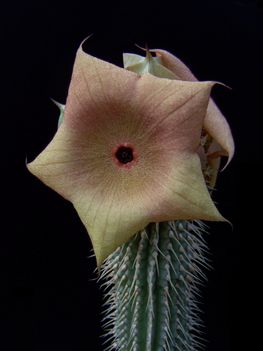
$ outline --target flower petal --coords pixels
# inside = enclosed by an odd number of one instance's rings
[[[228,161],[224,168],[227,166],[232,159],[234,154],[234,143],[231,131],[229,126],[225,118],[212,99],[211,98],[208,107],[206,116],[204,122],[204,127],[207,132],[214,138],[224,151],[220,155],[228,155]],[[161,58],[161,63],[168,69],[174,73],[179,79],[191,81],[197,81],[197,79],[186,65],[179,59],[170,53],[164,50],[158,49],[154,49],[150,52],[155,52],[157,56]]]
[[[232,159],[234,155],[234,150],[235,148],[232,134],[228,123],[223,115],[217,106],[212,99],[210,99],[207,110],[207,113],[204,122],[204,127],[207,132],[213,137],[220,146],[219,150],[219,155],[228,156],[228,160],[223,169],[225,169]]]
[[[172,144],[176,153],[186,150],[193,152],[197,150],[200,140],[201,131],[210,95],[211,89],[215,82],[191,82],[175,80],[161,79],[155,77],[149,74],[144,74],[137,83],[137,87],[134,97],[137,108],[136,113],[139,115],[140,124],[139,129],[143,139],[150,135],[156,138],[157,146],[160,141],[164,144],[168,142]]]
[[[139,79],[139,75],[125,70],[117,66],[89,55],[84,52],[81,45],[77,52],[72,75],[69,91],[66,103],[65,114],[65,122],[69,124],[72,128],[79,128],[86,123],[96,123],[96,116],[112,116],[126,111],[129,105],[130,95],[133,89],[135,82]],[[89,118],[80,118],[80,115],[92,116]],[[76,98],[78,102],[78,109],[76,112]]]
[[[142,188],[138,183],[138,191],[134,192],[130,191],[128,186],[117,184],[127,189],[126,190],[128,196],[124,196],[115,182],[111,180],[107,183],[104,182],[103,186],[88,191],[84,188],[73,196],[73,204],[86,228],[90,236],[95,254],[98,268],[99,268],[105,259],[121,245],[126,242],[137,232],[145,227],[149,222],[146,209],[146,197],[142,195]]]
[[[162,181],[158,184],[163,191],[158,191],[158,199],[159,197],[158,208],[152,214],[156,221],[163,221],[181,219],[195,219],[197,218],[212,221],[225,221],[224,217],[219,213],[212,200],[206,186],[202,172],[199,157],[195,154],[181,154],[180,157],[176,157],[169,172],[164,172],[162,175]],[[157,184],[155,189],[158,189]]]

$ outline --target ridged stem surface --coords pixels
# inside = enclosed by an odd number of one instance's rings
[[[195,351],[203,347],[203,340],[200,336],[202,324],[199,317],[199,309],[197,301],[199,294],[198,286],[206,278],[202,270],[209,267],[205,254],[207,250],[203,237],[204,233],[204,226],[201,222],[193,221],[152,223],[115,251],[112,255],[108,257],[101,269],[101,277],[106,281],[102,284],[106,291],[105,295],[104,326],[107,346],[105,350],[128,351]]]

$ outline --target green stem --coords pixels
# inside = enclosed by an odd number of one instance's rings
[[[104,277],[106,286],[105,319],[104,328],[106,332],[108,347],[104,350],[133,351],[194,351],[203,347],[203,341],[199,335],[202,324],[199,318],[199,308],[196,300],[199,295],[199,285],[205,277],[200,267],[210,268],[204,254],[207,250],[203,237],[204,225],[200,222],[182,221],[151,224],[142,231],[136,234],[131,240],[120,247],[106,260],[101,270],[101,277]]]

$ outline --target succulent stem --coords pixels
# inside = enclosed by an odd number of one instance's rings
[[[210,268],[205,255],[207,251],[207,247],[203,237],[204,231],[204,224],[199,221],[178,221],[172,222],[152,223],[119,248],[105,260],[101,270],[101,276],[106,281],[103,285],[105,289],[104,318],[103,317],[107,347],[105,351],[193,351],[201,349],[203,345],[203,340],[200,336],[202,325],[199,315],[199,310],[197,299],[200,295],[199,286],[205,278],[203,268]]]

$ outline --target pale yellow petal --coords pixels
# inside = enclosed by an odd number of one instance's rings
[[[126,190],[127,196],[117,186],[122,184],[117,184],[111,179],[108,184],[106,183],[101,187],[95,188],[86,193],[84,186],[81,192],[75,193],[73,200],[73,204],[77,211],[88,232],[91,239],[97,262],[97,266],[100,267],[104,260],[121,245],[126,242],[137,232],[142,229],[147,225],[149,220],[145,206],[146,196],[142,194],[142,189],[138,183],[138,191],[134,193],[130,191],[128,185]]]
[[[76,140],[74,130],[69,130],[66,128],[64,123],[62,123],[53,139],[43,151],[31,162],[27,164],[29,171],[41,180],[45,184],[53,189],[66,199],[71,200],[72,195],[78,188],[82,186],[82,182],[87,178],[87,174],[89,171],[90,166],[87,162],[87,150],[86,145],[82,145],[80,142],[76,143]]]
[[[224,221],[224,219],[215,206],[207,189],[201,169],[200,160],[197,154],[187,155],[182,155],[178,157],[167,171],[162,174],[162,180],[159,184],[158,199],[159,197],[158,207],[152,214],[154,217],[155,221],[163,221],[181,219],[200,219],[212,221]]]

